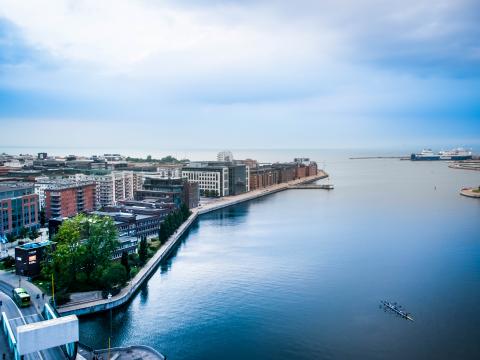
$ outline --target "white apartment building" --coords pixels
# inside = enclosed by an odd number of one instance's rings
[[[117,202],[121,200],[128,200],[134,198],[134,191],[136,190],[134,186],[134,173],[131,171],[111,171],[113,172],[103,175],[93,175],[77,174],[70,176],[70,178],[77,181],[86,180],[92,180],[96,182],[96,207],[100,208],[104,206],[109,206],[116,205]]]
[[[51,185],[54,181],[48,177],[47,176],[44,176],[40,177],[36,177],[34,187],[35,195],[36,193],[39,197],[39,201],[40,209],[44,208],[45,206],[45,191],[49,185]]]
[[[232,152],[228,150],[226,150],[219,152],[217,155],[217,161],[226,162],[233,162],[234,159],[233,156]]]

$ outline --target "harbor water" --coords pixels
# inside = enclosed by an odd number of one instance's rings
[[[168,261],[164,263],[127,306],[110,312],[81,318],[81,341],[95,348],[106,348],[110,332],[113,346],[140,344],[152,346],[172,360],[213,359],[474,359],[480,358],[480,315],[478,308],[480,297],[480,201],[459,196],[460,187],[480,185],[480,172],[450,169],[445,162],[412,162],[395,159],[349,160],[345,154],[302,153],[320,161],[330,175],[335,190],[290,190],[201,216]],[[414,321],[408,321],[380,307],[381,299],[399,303],[413,316]],[[263,153],[264,161],[282,157],[283,153]]]

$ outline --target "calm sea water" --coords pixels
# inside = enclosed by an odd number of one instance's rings
[[[480,201],[459,196],[458,191],[462,186],[480,184],[480,173],[449,169],[444,162],[414,162],[394,160],[349,160],[345,154],[271,152],[257,155],[264,161],[275,156],[280,160],[296,155],[309,155],[325,164],[336,190],[291,190],[203,216],[187,235],[174,255],[163,264],[128,306],[112,313],[113,345],[144,344],[152,346],[174,360],[199,359],[479,359],[480,352]],[[81,341],[96,348],[106,348],[110,329],[109,313],[81,318]],[[380,299],[397,301],[413,314],[415,321],[409,322],[379,308]]]

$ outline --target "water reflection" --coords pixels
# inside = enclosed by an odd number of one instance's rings
[[[480,248],[478,233],[479,206],[477,202],[459,197],[457,190],[465,184],[480,182],[478,174],[448,169],[444,164],[419,164],[397,161],[373,161],[351,162],[337,162],[332,170],[336,187],[335,191],[292,190],[202,216],[131,303],[114,313],[115,345],[139,343],[153,346],[175,360],[188,359],[331,359],[480,358],[480,316],[476,310],[480,296],[479,280]],[[103,314],[81,319],[81,340],[96,347],[104,346],[108,328],[108,317]],[[415,323],[400,321],[378,309],[380,299],[399,301],[415,316]]]

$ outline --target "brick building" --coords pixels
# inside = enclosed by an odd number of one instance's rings
[[[62,217],[70,217],[85,211],[91,211],[95,209],[96,197],[96,183],[91,181],[83,181],[77,182],[73,181],[63,181],[52,185],[45,190],[45,211],[47,219]]]
[[[270,166],[261,166],[257,167],[250,168],[250,190],[255,190],[274,185],[279,183],[279,172],[275,169]]]

